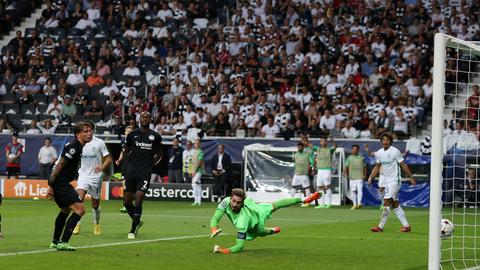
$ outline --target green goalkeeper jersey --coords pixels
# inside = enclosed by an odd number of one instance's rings
[[[332,155],[334,151],[334,148],[330,147],[319,147],[317,151],[317,155],[316,164],[318,170],[331,170],[332,164],[331,166],[332,160]]]
[[[364,161],[364,157],[360,155],[350,155],[346,160],[346,161],[345,165],[348,167],[348,171],[350,180],[354,180],[363,179],[365,178],[364,171],[364,165],[365,165]]]
[[[264,230],[265,226],[265,221],[270,218],[274,207],[270,204],[265,203],[261,203],[257,204],[252,199],[248,198],[245,199],[244,204],[239,213],[234,213],[230,206],[231,197],[227,197],[218,205],[217,209],[227,215],[227,216],[233,224],[237,230],[239,234],[244,233],[247,240],[252,240],[257,236]]]
[[[295,170],[294,174],[297,175],[308,175],[308,171],[310,164],[310,154],[309,154],[305,152],[296,152],[294,156],[295,162]]]

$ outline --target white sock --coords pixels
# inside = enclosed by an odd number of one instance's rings
[[[391,207],[387,206],[383,208],[382,214],[379,225],[380,228],[383,229],[387,221],[389,213],[390,213],[390,208]]]
[[[394,211],[397,217],[400,221],[404,227],[408,227],[409,225],[408,221],[407,220],[403,209],[402,209],[400,205],[399,207],[395,208]]]
[[[94,223],[95,224],[99,224],[100,216],[100,207],[99,207],[96,209],[92,208]]]
[[[199,204],[201,204],[201,190],[202,192],[201,185],[199,184],[197,184],[196,197],[198,205]]]
[[[326,190],[326,196],[325,200],[326,198],[325,204],[330,205],[331,205],[331,198],[332,192],[330,188]]]

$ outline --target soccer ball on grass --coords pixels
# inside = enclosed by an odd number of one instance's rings
[[[441,237],[444,238],[450,237],[453,235],[454,231],[454,225],[450,220],[446,219],[442,219],[441,222]]]

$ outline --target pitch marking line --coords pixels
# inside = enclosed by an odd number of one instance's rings
[[[210,236],[210,234],[205,234],[203,235],[181,236],[175,237],[171,237],[152,239],[133,241],[117,242],[101,244],[81,246],[75,247],[78,249],[84,249],[117,246],[126,245],[139,244],[156,242],[167,241],[172,241],[185,239],[189,239],[200,238]],[[41,250],[24,251],[18,252],[4,253],[0,253],[0,257],[14,256],[19,255],[36,254],[52,252],[59,252],[54,249],[43,249]]]

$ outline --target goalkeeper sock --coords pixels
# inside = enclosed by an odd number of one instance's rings
[[[65,224],[68,216],[69,215],[65,213],[60,211],[55,221],[55,226],[53,238],[52,242],[56,244],[57,242],[58,244],[61,235],[64,230]]]
[[[68,243],[72,235],[74,229],[77,223],[80,221],[81,217],[81,216],[75,213],[72,213],[68,219],[66,223],[66,226],[61,240],[62,240],[63,243]]]
[[[379,228],[383,229],[387,221],[389,213],[390,213],[390,208],[389,206],[385,206],[382,212],[381,220],[380,218]]]
[[[124,207],[126,208],[128,214],[131,218],[133,221],[134,217],[134,205],[131,203],[128,204],[124,203]]]
[[[284,199],[273,202],[274,209],[276,210],[282,208],[288,207],[293,205],[298,204],[302,202],[302,199],[298,198],[287,198],[289,199]]]
[[[95,224],[99,224],[100,216],[100,207],[96,208],[92,208],[94,223]]]
[[[404,227],[409,227],[409,224],[407,220],[404,212],[400,205],[399,207],[395,208],[394,211],[397,217],[400,221]]]
[[[142,214],[142,206],[140,205],[136,205],[134,209],[134,217],[132,223],[132,225],[130,233],[135,233],[135,231],[137,227],[140,223],[140,219]]]

